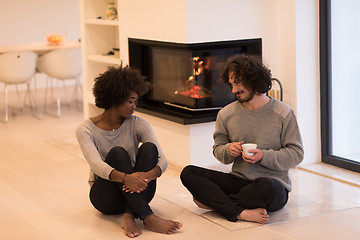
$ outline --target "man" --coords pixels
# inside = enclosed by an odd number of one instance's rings
[[[216,128],[213,135],[214,139],[213,154],[222,164],[232,164],[232,171],[228,173],[221,172],[190,165],[184,168],[181,174],[182,183],[192,194],[195,202],[199,207],[214,210],[230,221],[244,220],[264,224],[269,221],[268,212],[279,210],[287,203],[288,194],[291,190],[291,182],[289,174],[289,169],[299,164],[303,159],[303,149],[301,137],[294,111],[286,104],[264,94],[271,88],[271,72],[262,62],[261,58],[254,56],[238,55],[228,60],[221,76],[222,80],[229,85],[238,99],[219,111],[216,122]],[[242,150],[242,143],[257,143],[257,149],[249,150],[253,155],[246,155]]]

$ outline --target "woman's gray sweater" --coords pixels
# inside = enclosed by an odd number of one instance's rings
[[[119,128],[113,131],[106,131],[99,128],[89,119],[86,120],[81,123],[76,130],[76,136],[81,148],[83,154],[90,166],[90,171],[89,182],[91,186],[97,176],[109,180],[109,176],[113,168],[106,163],[104,161],[108,153],[113,147],[120,146],[126,150],[130,157],[131,162],[133,166],[135,165],[136,157],[139,145],[139,143],[151,142],[157,146],[159,155],[158,165],[162,171],[163,174],[167,167],[167,161],[157,140],[150,125],[143,119],[134,115],[125,120]]]

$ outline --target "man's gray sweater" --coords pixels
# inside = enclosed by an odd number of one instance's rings
[[[233,163],[232,169],[231,173],[246,179],[253,180],[260,177],[268,177],[276,179],[280,181],[288,191],[291,191],[291,180],[289,174],[289,169],[298,165],[303,159],[304,154],[301,136],[295,114],[291,107],[284,103],[271,98],[270,101],[263,107],[257,110],[250,111],[246,109],[237,101],[230,104],[219,111],[216,122],[216,128],[213,136],[214,138],[213,154],[219,161],[225,164]],[[241,156],[235,157],[230,156],[229,151],[229,147],[232,143],[242,141],[249,143],[256,143],[259,149],[263,150],[263,157],[261,161],[254,164],[245,162]]]

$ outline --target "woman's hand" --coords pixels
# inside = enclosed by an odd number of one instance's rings
[[[139,193],[143,191],[147,188],[149,180],[146,177],[146,173],[140,172],[136,172],[131,174],[126,174],[126,176],[124,178],[123,187],[123,191],[129,192],[132,193]]]

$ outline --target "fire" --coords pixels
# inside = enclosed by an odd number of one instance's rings
[[[193,66],[194,64],[193,76],[197,76],[201,74],[202,70],[202,66],[203,62],[202,60],[201,62],[199,57],[193,57]]]
[[[193,67],[194,65],[193,71],[193,75],[189,76],[187,80],[186,81],[187,85],[184,90],[177,90],[176,89],[175,94],[179,94],[185,96],[186,96],[197,99],[207,97],[208,94],[198,85],[197,78],[202,72],[203,70],[203,61],[201,61],[199,57],[193,57]]]
[[[196,85],[197,86],[195,86],[192,88],[188,90],[184,91],[179,94],[186,96],[187,96],[198,99],[202,98],[204,97],[200,95],[199,92],[201,89],[200,87]]]

